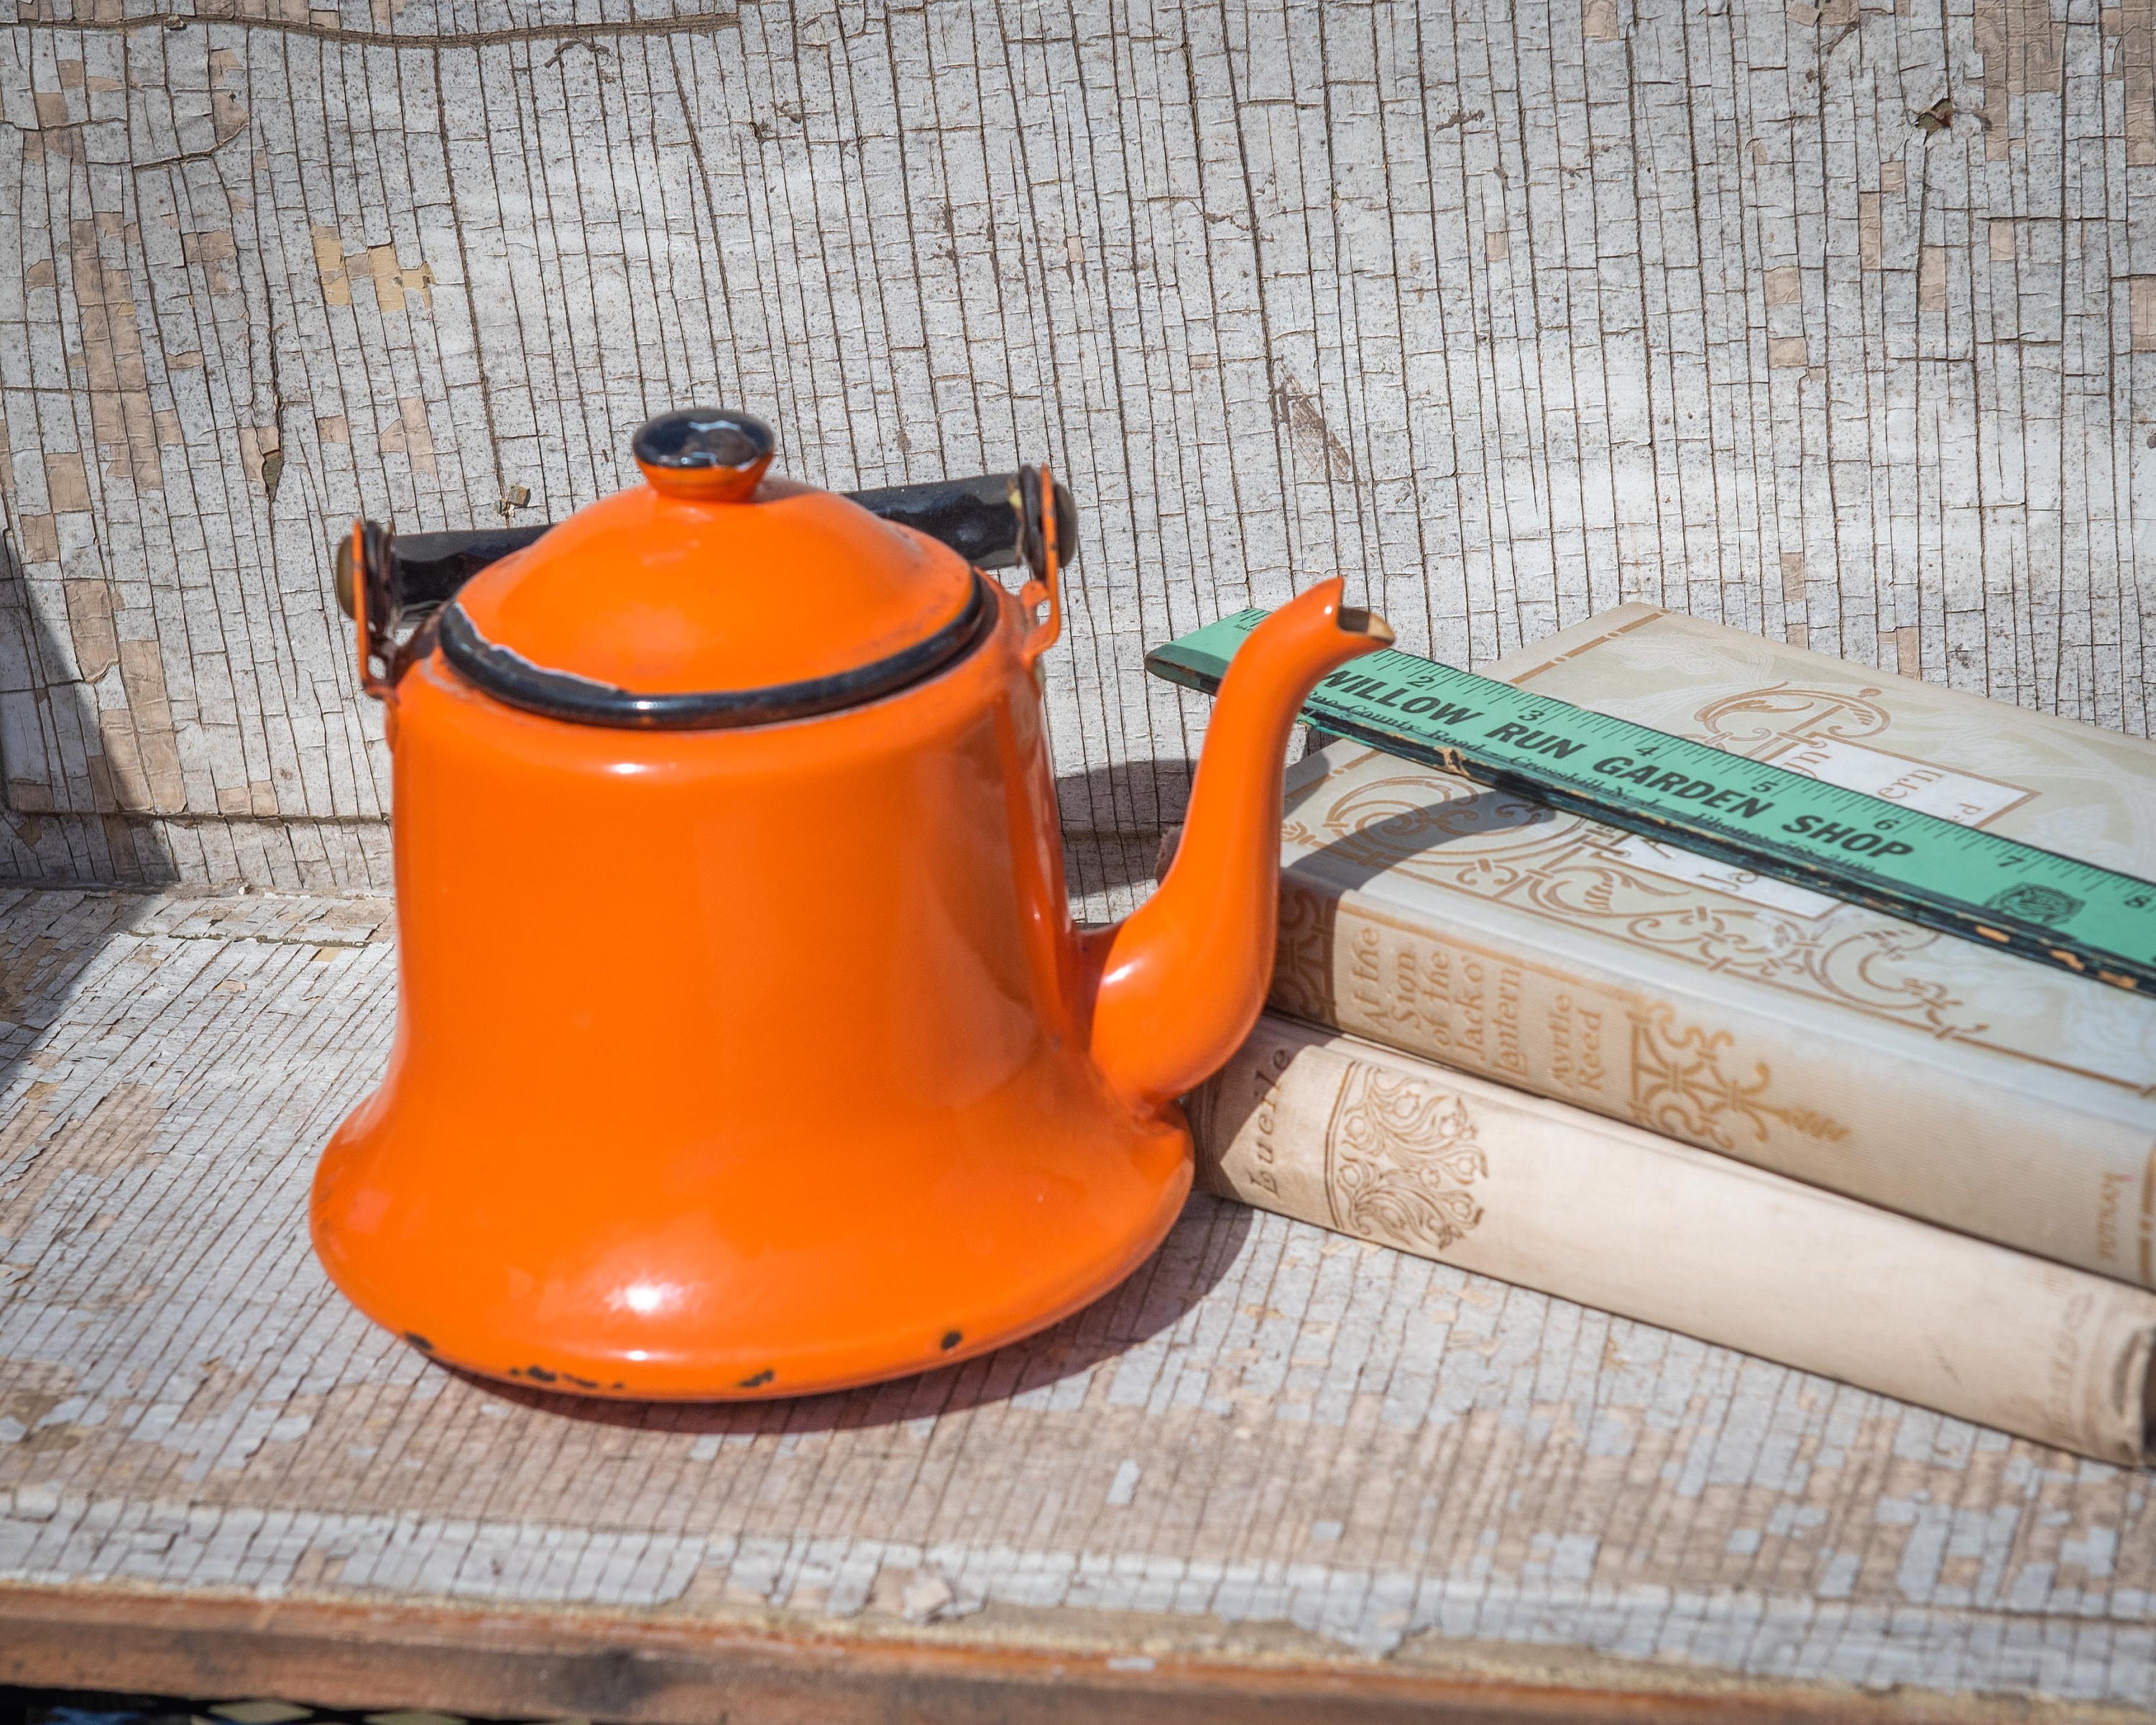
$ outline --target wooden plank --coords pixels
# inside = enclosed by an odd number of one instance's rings
[[[2146,1707],[2156,1702],[2156,1520],[2143,1478],[1421,1260],[1209,1199],[1196,1199],[1159,1254],[1116,1294],[1024,1345],[914,1380],[798,1402],[697,1407],[588,1402],[453,1376],[357,1316],[321,1276],[306,1243],[304,1200],[317,1147],[379,1072],[391,1034],[394,950],[382,899],[53,892],[0,890],[0,1584],[151,1613],[205,1603],[589,1619],[594,1630],[886,1645],[925,1636],[1014,1652],[1234,1666],[1600,1689],[1795,1681]]]
[[[791,471],[846,486],[1053,459],[1087,506],[1087,552],[1048,674],[1057,762],[1091,908],[1116,903],[1117,860],[1175,820],[1206,711],[1142,677],[1144,647],[1343,568],[1415,651],[1472,668],[1595,608],[1637,598],[2146,735],[2155,369],[2156,1],[1975,0],[1947,8],[1832,0],[1478,0],[1456,6],[1168,0],[751,1],[680,14],[662,0],[601,0],[536,13],[496,0],[217,0],[172,25],[101,0],[27,0],[0,28],[0,866],[18,877],[386,891],[388,762],[325,578],[330,531],[361,511],[413,528],[492,523],[516,485],[541,520],[627,480],[626,437],[645,413],[700,396],[732,397],[773,418]]]
[[[972,1637],[1013,1668],[881,1667],[932,1717],[1029,1705],[1048,1648],[1141,1649],[1156,1666],[1058,1702],[1236,1709],[1243,1676],[1183,1679],[1182,1661],[1384,1687],[1483,1644],[1576,1688],[1789,1681],[2156,1703],[2156,1533],[2143,1482],[1824,1383],[1283,1223],[1201,1204],[1125,1291],[1026,1347],[911,1384],[767,1410],[599,1409],[448,1378],[367,1328],[323,1284],[304,1247],[303,1193],[315,1147],[379,1067],[391,1013],[385,906],[388,884],[387,762],[324,578],[328,528],[360,510],[416,528],[491,521],[514,485],[554,515],[624,481],[626,432],[648,411],[711,394],[770,411],[794,472],[848,485],[1051,457],[1088,503],[1087,551],[1049,687],[1076,888],[1093,915],[1127,906],[1182,803],[1205,711],[1143,680],[1144,645],[1344,567],[1414,649],[1472,666],[1594,608],[1636,597],[2146,734],[2156,278],[2145,215],[2156,160],[2156,1],[1977,0],[1947,9],[1755,0],[1587,0],[1581,5],[769,3],[680,14],[653,0],[513,10],[496,0],[222,1],[178,28],[94,0],[32,0],[0,33],[0,873],[38,880],[251,884],[244,899],[0,893],[0,1579],[126,1600],[103,1631],[148,1681],[193,1650],[290,1660],[328,1612],[403,1612],[415,1688],[614,1657],[622,1635],[723,1646],[684,1681],[759,1689],[783,1717],[799,1646]],[[411,1623],[475,1609],[514,1620],[508,1666],[464,1667]],[[536,1614],[605,1618],[603,1651]],[[1461,1707],[1543,1706],[1443,1686],[1424,1697]]]
[[[266,1693],[341,1708],[425,1707],[478,1715],[572,1716],[644,1725],[889,1725],[1053,1720],[1059,1725],[1263,1725],[1263,1722],[1427,1720],[1452,1725],[1654,1721],[1753,1725],[1980,1725],[2030,1717],[2025,1703],[1867,1695],[1830,1687],[1694,1680],[1590,1668],[1564,1681],[1529,1681],[1495,1659],[1440,1674],[1372,1664],[1346,1671],[1291,1659],[1148,1658],[1077,1645],[1024,1647],[982,1640],[823,1636],[696,1629],[591,1614],[563,1615],[157,1598],[0,1587],[0,1681],[223,1697]],[[2047,1719],[2124,1720],[2123,1709],[2046,1709]],[[1612,1687],[1583,1687],[1582,1675],[1620,1678]]]

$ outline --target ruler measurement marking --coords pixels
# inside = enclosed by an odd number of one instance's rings
[[[2118,987],[2156,992],[2156,885],[1782,768],[1387,649],[1354,661],[1320,684],[1303,708],[1305,717],[1330,732],[1611,825],[1978,942],[2005,948]],[[1181,638],[1147,655],[1147,670],[1171,681],[1212,693],[1244,636],[1267,614],[1252,609]]]

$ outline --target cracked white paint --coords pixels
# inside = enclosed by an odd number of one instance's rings
[[[20,1025],[0,1041],[0,1580],[239,1589],[334,1599],[455,1599],[721,1613],[745,1602],[830,1622],[873,1611],[937,1621],[994,1604],[1235,1623],[1295,1625],[1361,1660],[1432,1636],[1568,1646],[1747,1672],[2156,1703],[2156,1525],[2144,1480],[1732,1353],[1202,1198],[1125,1288],[1028,1344],[906,1383],[806,1401],[724,1408],[598,1406],[453,1378],[361,1318],[326,1286],[306,1247],[303,1212],[314,1153],[387,1055],[394,968],[379,901],[152,899],[0,891],[0,984],[21,991]],[[123,1155],[64,1128],[118,1092],[156,1099]]]
[[[819,483],[868,485],[1051,458],[1086,509],[1062,646],[1045,662],[1081,889],[1097,910],[1145,874],[1180,804],[1206,706],[1142,675],[1146,644],[1341,570],[1414,651],[1474,666],[1596,609],[1636,598],[2145,734],[2156,500],[2156,256],[2144,208],[2156,177],[2149,3],[1815,7],[1768,0],[1627,0],[1418,7],[1346,0],[758,3],[687,18],[644,0],[592,0],[576,18],[665,24],[598,40],[501,0],[413,0],[388,25],[347,0],[342,24],[427,53],[235,17],[169,31],[54,20],[74,0],[44,0],[1,28],[0,495],[21,580],[0,583],[0,737],[8,865],[50,879],[142,874],[311,888],[387,887],[386,761],[326,578],[328,535],[357,512],[427,529],[551,518],[627,480],[626,436],[645,414],[697,398],[732,398],[773,418],[787,468]]]

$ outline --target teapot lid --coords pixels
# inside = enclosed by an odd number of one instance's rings
[[[844,497],[767,475],[775,439],[761,420],[729,409],[689,408],[660,415],[638,429],[631,448],[646,482],[593,503],[472,579],[440,615],[439,640],[447,659],[468,681],[509,704],[559,719],[642,728],[705,728],[800,719],[881,697],[931,675],[967,650],[994,624],[996,590],[955,551],[877,517]]]

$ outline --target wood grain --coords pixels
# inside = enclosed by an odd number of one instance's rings
[[[30,0],[0,24],[0,873],[131,890],[0,891],[0,1582],[299,1622],[306,1610],[602,1617],[601,1639],[648,1631],[1007,1654],[1037,1686],[1044,1648],[1111,1661],[1243,1662],[1420,1693],[1467,1645],[1648,1688],[1731,1676],[2156,1705],[2156,1527],[2137,1477],[1636,1326],[1206,1200],[1120,1293],[1024,1347],[933,1377],[752,1409],[594,1408],[445,1376],[357,1317],[321,1280],[305,1243],[312,1157],[378,1070],[390,1029],[386,757],[328,590],[329,536],[356,512],[414,528],[550,518],[628,475],[626,439],[645,414],[701,397],[766,412],[793,472],[838,486],[1007,466],[1046,454],[1086,510],[1086,547],[1049,693],[1076,886],[1096,914],[1147,879],[1203,732],[1204,707],[1142,676],[1143,647],[1343,568],[1414,651],[1480,665],[1596,608],[1649,600],[2146,735],[2156,506],[2156,0],[751,3],[671,11],[656,0],[226,0],[182,21],[138,0]],[[1009,1689],[906,1678],[957,1710],[1015,1706]]]
[[[624,482],[627,434],[648,413],[713,396],[768,413],[792,471],[844,486],[1053,459],[1086,503],[1088,550],[1050,680],[1057,756],[1089,905],[1106,907],[1178,809],[1204,710],[1142,676],[1142,646],[1343,568],[1414,650],[1471,666],[1618,601],[1640,598],[2145,735],[2156,427],[2156,1],[1616,0],[1414,7],[1392,0],[989,0],[932,7],[855,0],[670,10],[656,0],[217,2],[182,22],[116,0],[27,0],[0,29],[0,759],[6,870],[18,878],[384,889],[386,759],[326,582],[328,535],[360,511],[412,528],[492,522],[514,486],[545,519]]]
[[[1875,1696],[1839,1686],[1703,1679],[1584,1659],[1542,1670],[1482,1651],[1443,1670],[1334,1666],[1287,1656],[1131,1657],[1065,1635],[1036,1635],[1026,1647],[934,1635],[832,1636],[669,1625],[617,1614],[346,1606],[0,1586],[0,1681],[233,1696],[271,1691],[317,1704],[377,1711],[391,1705],[598,1718],[632,1725],[1004,1725],[1037,1719],[1060,1725],[1304,1725],[1305,1721],[1440,1722],[1440,1725],[1623,1725],[1627,1722],[1760,1725],[2027,1725],[2027,1705],[1967,1697]],[[2044,1708],[2046,1720],[2123,1722],[2136,1716],[2116,1708]]]
[[[0,1584],[187,1600],[598,1615],[668,1629],[1085,1650],[1101,1660],[1298,1661],[1352,1676],[1456,1671],[1463,1646],[1558,1665],[1556,1682],[1612,1687],[1607,1669],[1566,1675],[1566,1659],[1625,1661],[1637,1682],[1728,1677],[2156,1705],[2156,1518],[2145,1479],[1512,1287],[1210,1199],[1196,1199],[1158,1255],[1115,1295],[1029,1343],[939,1373],[841,1395],[734,1408],[593,1404],[453,1377],[357,1315],[324,1281],[307,1247],[304,1200],[318,1147],[379,1073],[391,1032],[394,950],[382,900],[9,890],[0,899]]]

